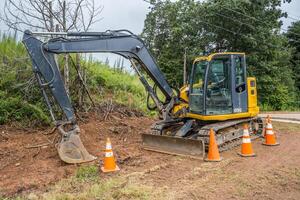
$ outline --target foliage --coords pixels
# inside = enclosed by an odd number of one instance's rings
[[[31,104],[25,101],[21,100],[21,98],[19,97],[7,97],[9,98],[4,98],[0,100],[0,124],[19,121],[20,122],[25,126],[43,125],[47,125],[51,123],[47,115],[45,115],[45,114],[41,108],[43,106],[39,105],[39,106]]]
[[[280,28],[282,24],[280,18],[287,15],[280,10],[281,0],[250,1],[246,0],[239,1],[235,0],[223,1],[225,0],[218,0],[198,1],[190,0],[166,1],[158,0],[152,2],[152,8],[145,21],[145,25],[142,35],[148,45],[157,59],[160,66],[167,77],[171,84],[178,87],[182,82],[182,70],[184,49],[188,47],[188,62],[190,66],[194,58],[203,52],[215,52],[230,51],[245,52],[248,57],[247,61],[249,75],[257,77],[259,100],[260,104],[267,104],[276,110],[295,106],[297,91],[295,85],[295,80],[290,61],[291,55],[291,51],[287,46],[288,39],[280,33]]]
[[[108,66],[98,62],[94,61],[87,62],[83,62],[82,66],[83,65],[86,71],[88,79],[87,84],[92,93],[95,94],[94,97],[99,103],[108,98],[110,98],[117,103],[122,104],[135,109],[141,110],[145,113],[149,112],[146,107],[146,92],[143,86],[137,76],[124,71],[114,70]]]
[[[198,55],[201,50],[201,46],[204,46],[205,41],[201,40],[202,31],[198,32],[194,29],[200,30],[197,26],[197,17],[199,14],[197,10],[198,4],[190,0],[182,0],[171,3],[171,1],[157,1],[146,18],[144,28],[142,35],[145,41],[149,46],[157,60],[160,67],[165,74],[168,81],[174,86],[179,86],[182,82],[183,55],[185,47],[188,47],[189,58],[188,60],[190,65],[193,56]]]
[[[25,48],[20,42],[16,42],[12,37],[2,36],[0,43],[0,124],[16,122],[20,122],[24,126],[46,125],[50,123],[50,120],[46,113],[45,106],[42,105],[42,101],[41,94],[35,84],[31,82],[33,76]]]
[[[290,26],[286,35],[288,37],[290,46],[292,47],[292,53],[291,60],[292,66],[293,76],[295,80],[295,84],[298,89],[298,105],[300,105],[300,62],[300,21],[296,21],[298,22],[293,22],[291,26]]]
[[[16,122],[24,127],[39,125],[46,125],[50,123],[49,111],[45,105],[44,100],[38,87],[34,76],[32,72],[30,59],[27,57],[27,53],[22,43],[16,41],[10,37],[3,36],[0,42],[0,124],[11,123]],[[96,61],[85,61],[81,58],[81,66],[87,77],[87,85],[91,93],[93,100],[99,103],[111,98],[113,102],[125,105],[142,111],[147,112],[145,98],[146,100],[146,93],[138,78],[134,75],[109,68],[108,66]],[[78,85],[78,76],[70,60],[70,79],[72,80],[70,89],[72,102],[76,110],[80,110],[92,106],[85,94],[84,105],[79,105],[77,89]],[[59,57],[59,63],[62,63],[63,58]],[[70,56],[74,59],[73,55]]]

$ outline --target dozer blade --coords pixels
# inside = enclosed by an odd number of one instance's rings
[[[171,154],[175,155],[186,156],[198,159],[203,159],[205,154],[205,146],[203,140],[188,139],[180,137],[163,136],[159,135],[147,134],[142,134],[142,140],[143,144],[142,144],[144,149],[163,153]]]
[[[58,145],[57,147],[59,156],[64,162],[72,164],[79,163],[89,162],[95,160],[96,158],[88,153],[88,152],[82,143],[78,133],[71,133],[66,137],[65,138],[63,134],[62,140]]]

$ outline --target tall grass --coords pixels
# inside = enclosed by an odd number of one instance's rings
[[[31,62],[28,56],[25,48],[21,42],[16,41],[12,38],[7,36],[0,36],[0,124],[19,122],[24,126],[41,125],[49,124],[50,120],[49,115],[31,69]],[[81,66],[85,70],[87,77],[87,83],[88,87],[91,92],[94,101],[101,102],[110,99],[116,103],[122,104],[127,106],[147,113],[146,102],[146,93],[137,76],[124,72],[117,71],[100,62],[94,61],[86,61],[82,59]],[[72,83],[71,88],[76,88],[75,79],[78,78],[75,69],[71,67],[70,79]],[[71,99],[76,100],[76,94],[71,93]],[[62,59],[59,59],[59,63],[62,63]]]
[[[146,92],[143,86],[140,81],[136,75],[132,75],[126,72],[122,72],[117,70],[114,70],[108,66],[102,64],[98,62],[88,62],[83,65],[86,66],[88,78],[87,82],[90,88],[98,101],[102,101],[108,98],[112,98],[116,103],[122,104],[127,106],[133,108],[140,110],[146,113],[148,112],[146,106]]]
[[[31,69],[30,61],[27,55],[26,50],[21,42],[16,42],[13,38],[3,35],[0,38],[0,124],[11,123],[18,123],[24,126],[46,125],[50,123],[49,117],[47,115],[45,108],[42,104],[42,99],[38,90],[38,89],[32,80],[33,76]]]

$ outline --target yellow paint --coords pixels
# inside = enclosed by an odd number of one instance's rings
[[[201,115],[192,113],[188,113],[184,116],[181,117],[187,118],[191,118],[200,120],[205,121],[223,121],[233,119],[245,118],[249,117],[253,117],[251,113],[248,112],[244,113],[236,113],[221,115]]]
[[[184,85],[184,86],[180,88],[180,95],[179,93],[180,98],[187,102],[189,101],[188,95],[189,87],[188,85]]]
[[[188,103],[181,102],[180,104],[174,106],[173,109],[173,114],[175,114],[179,111],[181,110],[181,111],[185,110],[189,107]],[[179,117],[184,117],[184,115],[180,115]]]
[[[220,53],[214,53],[207,56],[201,56],[197,57],[194,61],[194,63],[198,61],[203,61],[203,60],[207,61],[211,61],[212,60],[214,56],[223,55],[241,55],[245,56],[245,53],[239,52],[222,52]]]
[[[256,78],[252,77],[248,77],[247,79],[248,93],[248,112],[252,114],[254,116],[258,115],[259,111],[259,107],[257,105],[257,93],[256,82]],[[255,83],[253,84],[255,85],[251,86],[251,82]]]

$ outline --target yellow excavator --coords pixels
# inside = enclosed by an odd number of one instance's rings
[[[161,123],[156,123],[152,129],[157,132],[153,134],[143,134],[143,145],[145,149],[168,153],[172,154],[187,155],[198,158],[204,155],[205,150],[207,150],[209,141],[209,131],[212,127],[216,133],[217,143],[221,151],[227,150],[241,143],[242,131],[242,124],[249,123],[253,139],[262,135],[263,124],[261,118],[257,117],[259,110],[257,103],[256,79],[253,77],[247,77],[246,68],[246,60],[245,53],[233,52],[224,52],[222,53],[215,53],[205,56],[197,57],[194,61],[190,76],[189,83],[181,88],[179,94],[180,103],[172,107],[172,115],[178,117],[169,124],[163,120]],[[178,126],[176,126],[176,120],[178,120]]]
[[[147,99],[149,109],[155,109],[159,111],[161,119],[151,126],[151,133],[142,134],[143,148],[150,150],[173,154],[185,155],[197,158],[202,158],[206,151],[209,140],[209,131],[212,127],[215,131],[217,143],[221,151],[228,149],[240,144],[243,130],[241,125],[248,123],[252,137],[258,137],[262,135],[263,124],[261,119],[257,117],[259,110],[257,102],[256,80],[252,77],[247,77],[246,68],[246,59],[244,53],[230,52],[216,53],[196,58],[193,64],[189,78],[189,82],[180,89],[175,89],[170,86],[144,43],[138,36],[127,30],[111,30],[102,32],[36,33],[25,30],[23,42],[27,49],[32,61],[33,69],[52,118],[62,136],[61,141],[58,146],[58,152],[61,159],[68,163],[75,163],[88,162],[96,158],[89,154],[82,143],[79,136],[80,130],[76,120],[70,100],[66,92],[56,60],[54,55],[66,53],[79,53],[108,52],[117,54],[126,58],[131,62],[132,66],[149,95]],[[63,118],[57,119],[53,111],[48,95],[52,95],[61,109]],[[46,42],[39,40],[38,35],[56,35]],[[154,83],[152,87],[145,77],[146,73]],[[164,96],[164,102],[158,97],[158,88]],[[150,97],[156,105],[152,107],[149,102]]]

